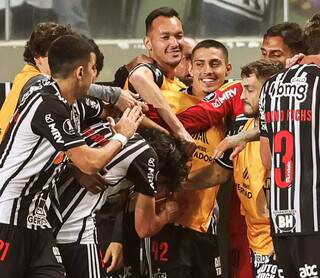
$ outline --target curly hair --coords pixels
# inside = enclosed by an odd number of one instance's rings
[[[34,57],[39,56],[45,57],[52,42],[56,39],[64,35],[73,35],[77,33],[72,30],[70,26],[66,25],[62,25],[57,23],[51,22],[46,22],[44,23],[39,23],[35,28],[30,36],[29,40],[26,43],[23,55],[25,62],[35,65]]]
[[[148,128],[139,130],[139,134],[146,139],[149,144],[155,151],[158,157],[159,161],[159,173],[167,178],[170,181],[166,185],[170,191],[174,191],[180,184],[188,176],[189,168],[187,165],[189,158],[186,153],[184,144],[179,140],[156,129]]]
[[[307,21],[304,27],[304,39],[306,47],[306,51],[308,55],[315,55],[320,54],[320,13],[316,13]]]

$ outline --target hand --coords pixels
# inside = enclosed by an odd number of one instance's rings
[[[115,124],[114,120],[111,118],[107,118],[110,123],[112,129],[117,133],[119,133],[125,136],[129,139],[136,131],[137,129],[144,117],[144,115],[142,112],[141,107],[137,106],[135,106],[131,109],[127,108],[124,112],[122,116],[119,121]]]
[[[235,156],[236,156],[245,148],[246,144],[245,136],[240,132],[238,134],[224,138],[215,149],[213,154],[213,158],[216,159],[222,157],[224,152],[228,149],[234,148],[233,149],[233,151],[230,156],[230,160],[233,160]]]
[[[115,104],[115,107],[119,109],[119,110],[123,112],[126,108],[132,108],[137,105],[141,107],[143,112],[145,113],[149,110],[148,106],[145,102],[137,100],[137,99],[139,96],[139,94],[136,94],[128,90],[121,90],[121,94],[120,94],[119,98]]]
[[[97,194],[105,190],[107,187],[108,186],[103,177],[99,173],[92,175],[88,175],[83,173],[79,170],[76,174],[74,174],[75,177],[80,184],[82,186],[86,188],[86,189],[94,194]]]
[[[300,53],[297,54],[290,58],[287,58],[286,61],[285,68],[289,68],[294,65],[299,63],[305,56],[304,54]]]
[[[186,152],[189,157],[192,157],[192,155],[196,149],[196,144],[194,140],[188,132],[184,129],[182,132],[174,134],[173,132],[173,135],[177,138],[178,138],[184,143]]]
[[[178,216],[179,214],[179,210],[178,203],[174,201],[168,200],[167,200],[165,204],[164,211],[166,214],[167,218],[167,222],[170,223],[174,222]]]
[[[105,255],[103,259],[103,263],[109,265],[107,268],[107,272],[109,273],[114,271],[122,267],[123,263],[123,248],[121,243],[113,242],[111,242],[106,251]],[[111,263],[109,263],[110,261],[111,259]]]

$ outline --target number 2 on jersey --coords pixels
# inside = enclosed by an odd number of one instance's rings
[[[10,244],[9,242],[5,242],[2,240],[0,240],[0,263],[2,260],[3,262],[7,254]]]
[[[275,176],[275,182],[278,187],[282,188],[286,188],[291,186],[293,178],[294,168],[293,158],[294,150],[294,142],[292,133],[286,130],[282,130],[275,135],[274,140],[274,149],[275,159],[279,154],[280,158],[280,166],[276,163],[274,172]],[[277,163],[277,158],[276,161]]]

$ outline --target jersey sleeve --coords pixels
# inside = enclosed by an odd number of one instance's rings
[[[61,101],[57,99],[46,97],[42,103],[38,107],[35,113],[31,123],[31,127],[34,133],[45,138],[50,141],[56,150],[61,151],[65,151],[71,148],[86,144],[85,142],[77,132],[72,121],[70,117],[70,110],[68,106]]]
[[[215,125],[220,123],[224,117],[231,116],[233,119],[242,114],[243,114],[243,104],[240,97],[242,93],[243,88],[240,82],[236,82],[228,86],[224,86],[224,88],[220,89],[209,95],[201,101],[195,106],[191,107],[178,115],[178,119],[181,121],[184,126],[190,133],[194,133],[206,130]]]
[[[259,103],[259,124],[260,136],[263,137],[268,137],[267,127],[265,113],[265,108],[266,94],[265,85],[267,84],[264,84],[263,89],[262,87]]]
[[[232,136],[237,134],[241,132],[248,119],[244,116],[243,115],[239,115],[233,122],[228,131],[227,132],[227,136]],[[230,161],[230,156],[232,152],[232,149],[227,149],[229,150],[225,151],[222,157],[215,160],[221,167],[228,169],[233,169],[233,163],[231,159]]]
[[[127,172],[127,178],[134,183],[135,187],[135,191],[144,195],[151,196],[155,196],[157,189],[156,187],[159,170],[159,165],[158,158],[155,152],[152,148],[148,148],[139,155],[134,160],[130,165]]]
[[[99,118],[102,113],[103,109],[103,101],[98,98],[91,96],[86,96],[79,98],[77,101],[78,106],[80,111],[79,112],[81,115],[81,121],[85,121]]]

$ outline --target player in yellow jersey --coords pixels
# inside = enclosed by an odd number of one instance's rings
[[[203,278],[208,277],[221,277],[221,265],[216,235],[211,226],[211,219],[215,205],[217,193],[219,188],[218,186],[200,190],[195,190],[192,192],[181,190],[175,193],[173,198],[178,201],[180,208],[180,214],[173,225],[168,225],[157,235],[151,239],[151,251],[153,271],[154,275],[159,274],[177,278],[182,277],[186,278],[191,277]],[[187,101],[189,101],[189,107],[198,103],[202,98],[207,97],[210,93],[213,98],[214,92],[218,89],[229,91],[227,89],[242,89],[236,87],[236,82],[229,83],[225,81],[231,70],[231,66],[228,61],[228,52],[224,45],[219,42],[212,40],[205,40],[197,44],[194,48],[192,54],[192,65],[191,74],[193,78],[193,82],[185,94],[177,93],[174,95],[164,91],[164,95],[175,113],[188,108]],[[193,155],[191,172],[192,171],[210,164],[212,153],[215,147],[224,135],[224,128],[221,121],[221,125],[215,126],[204,132],[197,133],[192,135],[196,142],[197,148]]]
[[[268,171],[264,168],[259,154],[260,148],[260,141],[255,141],[246,144],[246,147],[233,159],[234,176],[235,184],[241,204],[242,213],[245,217],[247,226],[247,235],[251,252],[253,271],[254,277],[278,277],[271,235],[270,234],[270,224],[268,202]],[[258,106],[261,87],[266,80],[283,69],[283,65],[277,61],[260,60],[251,63],[243,67],[241,72],[242,82],[244,89],[241,98],[244,104],[244,115],[249,118],[242,130],[248,131],[258,125],[259,121],[259,110]],[[219,176],[219,167],[215,162],[210,166],[202,169],[195,173],[189,182],[189,187],[192,182],[195,188],[200,184],[206,185],[219,182],[221,178],[225,179],[227,173],[223,171],[223,177]],[[226,162],[226,158],[222,161]]]

